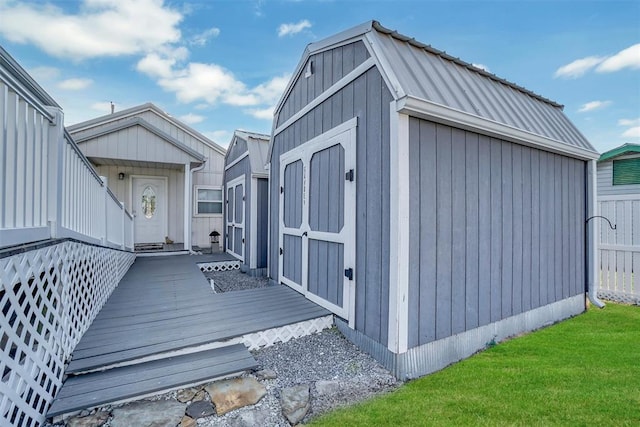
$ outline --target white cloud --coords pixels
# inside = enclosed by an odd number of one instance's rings
[[[268,108],[257,109],[253,109],[245,110],[245,112],[251,115],[255,118],[260,119],[271,120],[273,119],[274,107],[266,107]]]
[[[554,77],[573,78],[581,77],[588,71],[594,68],[597,73],[602,73],[619,71],[626,68],[636,69],[640,69],[640,42],[620,51],[613,55],[607,57],[591,56],[576,60],[568,64],[561,67],[555,72]]]
[[[588,102],[582,105],[578,111],[579,112],[587,112],[605,108],[612,104],[612,102],[607,100],[608,101],[594,101]]]
[[[174,51],[168,51],[164,53],[150,53],[138,62],[137,70],[148,75],[156,80],[158,85],[166,91],[175,93],[177,99],[184,103],[200,103],[195,107],[200,110],[220,103],[238,107],[257,107],[244,110],[247,114],[260,118],[272,118],[273,106],[281,96],[290,78],[288,74],[277,76],[252,88],[235,77],[232,72],[216,64],[192,62],[185,65],[181,65],[183,54],[176,55]]]
[[[627,127],[628,129],[623,132],[621,136],[627,138],[640,138],[640,117],[633,119],[621,119],[617,121],[619,126]]]
[[[197,34],[191,38],[190,43],[191,44],[199,46],[205,46],[209,40],[209,39],[217,37],[220,33],[220,28],[213,27],[201,33]]]
[[[640,126],[640,116],[639,118],[633,119],[621,119],[618,121],[618,125],[623,126]]]
[[[489,68],[485,65],[480,63],[472,63],[473,66],[477,68],[479,68],[487,72],[491,72]]]
[[[203,132],[203,135],[220,145],[226,147],[231,140],[232,132],[225,130],[217,130],[215,131]]]
[[[640,43],[629,47],[602,61],[596,69],[597,72],[613,72],[621,70],[625,68],[640,69]]]
[[[201,122],[204,121],[205,117],[203,116],[192,113],[188,113],[188,114],[178,117],[179,120],[187,124],[196,124]]]
[[[81,90],[85,89],[93,84],[93,80],[86,78],[69,78],[71,79],[62,80],[57,84],[58,88],[65,90]]]
[[[588,71],[603,61],[602,57],[591,56],[585,58],[579,59],[572,62],[559,68],[555,71],[554,77],[571,78],[575,78],[580,77]]]
[[[632,138],[640,138],[640,126],[635,126],[637,127],[633,127],[625,131],[622,135],[623,137]]]
[[[311,28],[312,24],[308,20],[304,19],[296,23],[284,23],[279,26],[277,31],[279,37],[283,37],[289,35],[293,35],[299,33],[307,28]]]
[[[39,66],[28,70],[28,72],[36,81],[45,80],[52,80],[57,78],[61,73],[61,72],[58,68],[46,66]]]
[[[9,40],[16,43],[31,43],[53,56],[66,58],[79,59],[106,56],[114,56],[136,54],[152,51],[165,44],[179,41],[181,35],[178,25],[182,19],[182,14],[164,5],[163,0],[84,0],[78,14],[68,14],[58,7],[34,3],[0,2],[0,14],[3,18],[0,33]]]
[[[172,75],[162,77],[157,83],[165,90],[175,93],[178,100],[185,103],[200,101],[206,101],[207,103],[214,104],[220,101],[224,102],[228,101],[232,105],[247,105],[247,100],[236,97],[239,94],[243,94],[247,91],[244,84],[235,78],[231,72],[216,64],[211,64],[197,63],[193,62],[188,64],[185,68],[172,71]]]
[[[256,94],[264,103],[269,103],[274,104],[280,99],[291,77],[290,73],[275,77],[268,81],[253,88],[252,92]]]

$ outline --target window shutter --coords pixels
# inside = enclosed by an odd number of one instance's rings
[[[613,160],[613,185],[619,185],[640,184],[640,158],[632,158],[634,159]]]

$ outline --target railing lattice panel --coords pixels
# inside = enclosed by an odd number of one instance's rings
[[[135,254],[71,241],[66,241],[58,244],[0,259],[0,425],[37,426],[42,422],[49,406],[62,382],[65,364],[80,339],[134,260]]]

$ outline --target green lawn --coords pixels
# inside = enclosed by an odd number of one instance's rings
[[[385,425],[552,425],[585,426],[589,425],[640,426],[640,307],[608,303],[604,310],[591,309],[584,314],[528,335],[505,342],[434,374],[408,383],[396,391],[354,406],[333,412],[316,420],[313,425],[325,426]]]

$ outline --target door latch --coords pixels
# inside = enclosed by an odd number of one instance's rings
[[[344,273],[347,278],[351,281],[353,280],[353,268],[347,268],[349,269],[345,269]]]
[[[345,173],[345,179],[348,181],[353,182],[354,180],[354,171],[355,170],[351,169],[349,171]]]

